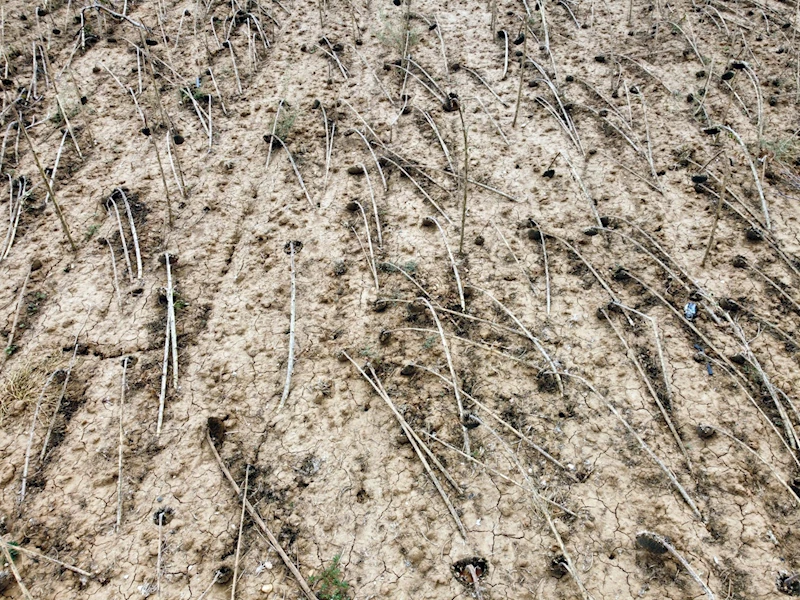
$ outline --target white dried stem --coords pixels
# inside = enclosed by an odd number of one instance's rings
[[[112,204],[117,221],[121,243],[123,250],[123,252],[128,269],[129,277],[132,284],[134,281],[134,275],[129,253],[126,239],[118,207],[112,195],[108,201]]]
[[[350,361],[384,401],[392,412],[412,446],[431,480],[445,503],[463,539],[467,539],[466,531],[456,511],[422,451],[424,448],[429,457],[433,457],[432,453],[403,418],[383,388],[376,383],[377,379],[376,374],[371,378],[345,351],[343,355]],[[456,491],[461,489],[455,485]]]
[[[83,323],[78,333],[75,338],[73,353],[66,371],[65,378],[46,433],[44,439],[41,452],[39,458],[40,462],[44,461],[50,438],[55,427],[56,420],[64,397],[65,397],[71,374],[77,358],[78,344],[78,340],[81,333],[90,314],[90,311],[87,313]]]
[[[376,226],[377,239],[379,247],[382,251],[383,247],[382,230],[379,217],[379,213],[374,191],[368,171],[366,167],[363,163],[359,163],[366,180],[370,195]]]
[[[125,207],[129,222],[136,259],[137,267],[137,279],[142,279],[142,262],[141,253],[138,240],[138,236],[130,204],[125,193],[121,188],[117,188],[121,195]]]
[[[365,228],[366,235],[370,258],[368,262],[373,275],[376,288],[376,293],[379,293],[379,282],[378,278],[376,260],[372,242],[369,223],[363,207],[360,202],[356,202],[362,216]]]
[[[685,459],[689,472],[693,471],[692,464],[687,451],[667,411],[652,384],[646,374],[639,360],[634,351],[608,314],[605,309],[599,309],[621,342],[626,351],[628,357],[634,365],[641,378],[658,407],[661,414],[667,424],[670,431]],[[663,377],[666,379],[666,372]]]
[[[235,552],[233,576],[231,586],[231,600],[235,600],[238,575],[240,553],[244,520],[246,509],[246,499],[248,490],[249,478],[249,463],[246,467],[244,486],[242,497],[242,507],[238,532],[237,543]]]
[[[418,300],[424,303],[430,311],[437,328],[446,358],[451,377],[453,388],[458,410],[458,414],[463,434],[464,442],[464,451],[469,455],[471,451],[468,430],[465,424],[465,415],[460,392],[460,387],[453,363],[452,358],[445,334],[437,314],[430,302],[425,298],[420,297]]]
[[[291,288],[290,297],[290,317],[289,340],[289,346],[287,364],[287,373],[284,387],[279,405],[277,410],[280,411],[283,407],[289,395],[295,355],[295,332],[296,310],[296,285],[295,262],[295,242],[289,241],[290,259],[290,284]]]
[[[167,277],[167,286],[166,291],[167,299],[168,321],[170,329],[170,335],[172,352],[173,380],[173,388],[177,390],[178,386],[178,356],[177,345],[176,320],[174,298],[174,289],[171,270],[170,256],[167,251],[165,254],[165,262]]]
[[[540,342],[503,303],[488,291],[482,288],[473,285],[472,287],[480,291],[486,295],[492,300],[514,321],[517,326],[534,345],[537,350],[544,358],[550,369],[550,373],[555,377],[560,394],[564,396],[564,389],[562,380],[559,372],[554,362],[549,355]]]
[[[288,569],[294,577],[307,600],[318,600],[316,596],[310,588],[290,557],[286,553],[278,541],[250,502],[245,497],[244,502],[247,510],[253,520],[264,533],[270,544],[277,552]],[[220,468],[237,496],[241,494],[240,488],[236,483],[229,471],[222,460],[207,430],[206,433],[206,440]]]
[[[678,560],[690,576],[702,589],[709,600],[715,600],[714,594],[692,568],[685,558],[672,546],[666,538],[655,533],[647,531],[642,531],[637,533],[637,538],[643,535],[648,537],[666,550],[677,560]]]
[[[0,546],[2,546],[2,551],[4,558],[8,565],[20,589],[25,600],[34,600],[23,581],[19,572],[9,551],[9,547],[4,535],[0,535]]]
[[[428,217],[436,226],[441,236],[449,258],[454,275],[458,291],[460,304],[463,311],[466,311],[465,300],[461,279],[455,260],[448,243],[445,232],[435,217]]]
[[[121,527],[122,513],[122,497],[123,475],[124,432],[124,421],[123,423],[125,397],[127,386],[127,369],[129,357],[125,356],[122,364],[123,368],[120,398],[119,403],[118,428],[118,470],[117,493],[117,506],[115,530],[119,532]]]
[[[20,314],[24,300],[26,290],[33,268],[33,264],[31,263],[25,278],[19,292],[18,298],[13,320],[11,326],[7,340],[6,353],[6,358],[12,353],[14,338],[19,319]]]
[[[21,486],[18,501],[21,505],[25,498],[27,486],[27,481],[30,463],[30,458],[36,426],[38,422],[38,417],[45,394],[48,388],[58,371],[54,371],[45,382],[36,404],[30,430],[29,429],[28,443],[26,448],[25,457],[21,481]]]

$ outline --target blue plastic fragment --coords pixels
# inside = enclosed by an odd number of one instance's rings
[[[710,362],[707,362],[706,367],[707,367],[707,371],[709,375],[713,375],[713,372],[712,367]]]
[[[198,89],[201,87],[201,79],[198,75],[196,79],[196,84],[195,84]]]
[[[692,302],[688,302],[684,307],[684,314],[687,320],[691,321],[695,319],[697,315],[697,307],[696,303]]]

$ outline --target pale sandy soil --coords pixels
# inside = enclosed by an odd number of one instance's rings
[[[303,598],[301,587],[255,520],[242,516],[242,499],[226,479],[206,438],[210,428],[222,460],[253,506],[297,572],[319,598],[480,599],[777,598],[799,591],[800,379],[797,375],[800,315],[798,7],[790,1],[523,2],[345,1],[121,2],[82,12],[80,3],[5,1],[3,5],[3,82],[0,297],[7,347],[0,374],[0,530],[4,540],[86,571],[85,575],[21,552],[14,563],[31,598],[231,598],[231,570],[237,568],[236,598]],[[164,252],[178,257],[171,267],[178,367],[175,387],[170,354],[161,430],[159,408],[169,308]],[[290,351],[291,241],[295,242],[294,373],[281,409]],[[76,248],[72,251],[31,150],[31,144],[51,184]],[[317,580],[339,556],[339,596]],[[5,565],[0,596],[27,598]],[[461,246],[465,164],[463,120],[469,150],[466,223]],[[401,416],[420,441],[410,444],[397,419]],[[479,584],[473,586],[467,563],[480,568]],[[655,536],[668,536],[674,556]],[[19,110],[31,143],[17,126]]]

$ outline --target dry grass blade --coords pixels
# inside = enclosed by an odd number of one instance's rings
[[[362,139],[370,153],[375,163],[383,183],[384,191],[388,191],[388,185],[379,160],[367,138],[357,129],[348,130],[354,132]],[[366,169],[364,171],[366,174]]]
[[[647,376],[636,354],[620,331],[609,316],[605,309],[599,309],[619,339],[626,351],[628,357],[634,365],[641,378],[658,407],[661,414],[667,424],[672,435],[679,447],[686,461],[687,466],[690,473],[693,471],[692,464],[685,447],[669,415],[653,385]],[[666,372],[664,376],[666,380]]]
[[[761,455],[752,448],[732,434],[718,427],[708,425],[712,430],[721,434],[734,442],[740,447],[747,451],[769,469],[774,477],[789,493],[796,507],[800,503],[800,496],[775,469],[770,462],[761,457]]]
[[[649,548],[653,547],[659,551],[663,550],[668,552],[677,560],[678,560],[690,576],[702,589],[709,600],[715,600],[714,594],[692,568],[688,562],[669,542],[666,538],[655,533],[647,531],[642,531],[637,534],[637,542]],[[643,542],[639,540],[644,536]]]
[[[731,128],[725,125],[717,125],[720,129],[728,132],[740,145],[744,154],[748,161],[757,191],[761,202],[761,206],[764,218],[765,229],[772,230],[769,212],[761,181],[759,177],[758,172],[752,157],[746,145],[738,133]]]
[[[462,390],[461,394],[497,421],[504,427],[513,433],[520,439],[524,441],[546,459],[563,471],[565,475],[575,482],[579,482],[578,478],[573,474],[570,469],[555,458],[543,448],[538,445],[529,438],[516,429],[494,411],[471,395]],[[426,366],[415,363],[409,363],[414,366],[422,369],[434,375],[453,388],[453,382],[436,371]]]
[[[159,399],[159,407],[157,421],[156,437],[160,435],[162,427],[165,406],[168,377],[169,355],[171,331],[169,319],[167,317],[166,324],[165,339],[160,392]]]
[[[630,434],[634,437],[641,447],[648,455],[662,470],[690,508],[698,520],[705,522],[697,506],[683,486],[678,481],[674,474],[658,457],[644,441],[630,424],[605,397],[598,391],[585,379],[579,376],[567,373],[563,374],[580,382],[599,398],[600,398],[608,409],[623,425]]]
[[[112,195],[108,201],[113,207],[116,218],[119,231],[120,240],[123,251],[123,255],[128,268],[128,272],[131,283],[134,283],[134,275],[127,243],[119,211],[117,204]],[[108,203],[106,205],[108,208]]]
[[[650,167],[652,177],[659,192],[663,195],[663,191],[654,162],[652,152],[652,146],[648,116],[647,111],[647,106],[643,92],[640,90],[638,94],[641,102],[643,114],[643,119],[645,128],[646,144],[646,153],[647,161]]]
[[[433,456],[429,449],[413,431],[402,416],[397,410],[390,398],[383,388],[376,383],[377,379],[375,375],[375,382],[345,351],[343,354],[356,368],[366,381],[367,380],[373,388],[387,404],[395,417],[398,421],[424,467],[446,505],[463,539],[467,539],[466,531],[456,511],[429,464],[422,451],[423,447],[429,456]],[[456,489],[461,490],[456,484]]]
[[[23,581],[9,550],[9,547],[4,535],[0,535],[0,546],[2,546],[2,553],[20,589],[25,600],[34,600]]]
[[[295,247],[297,242],[291,240],[288,244],[290,256],[290,284],[291,288],[290,295],[290,317],[289,346],[287,362],[287,374],[284,387],[279,405],[277,410],[280,411],[283,407],[290,393],[291,379],[293,371],[295,354],[295,333],[296,311],[296,284],[295,261]]]
[[[387,261],[383,263],[383,264],[392,268],[399,272],[407,278],[411,283],[415,285],[418,290],[426,297],[430,299],[431,297],[430,293],[413,277],[403,268],[393,263]]]
[[[451,251],[444,231],[437,219],[434,217],[428,217],[436,226],[443,240],[453,271],[458,291],[460,304],[463,311],[466,311],[465,300],[462,284],[458,269],[453,255]]]
[[[549,318],[551,311],[551,281],[546,243],[546,236],[542,231],[538,223],[532,219],[530,219],[534,224],[541,234],[539,236],[542,249],[545,278],[546,298],[546,313]]]
[[[177,343],[176,320],[174,296],[174,289],[171,268],[171,257],[168,251],[165,255],[165,263],[167,278],[166,294],[167,298],[168,323],[170,330],[171,349],[172,353],[173,381],[173,388],[178,389],[178,358]]]
[[[603,226],[594,201],[585,186],[577,171],[568,156],[565,152],[560,152],[561,155],[567,163],[573,178],[580,188],[582,194],[586,200],[595,219],[598,224],[598,226],[603,227]]]
[[[386,157],[387,161],[395,165],[414,185],[431,204],[446,220],[449,224],[453,224],[452,220],[442,208],[438,204],[407,170],[396,161]]]
[[[127,385],[127,369],[129,357],[125,356],[122,362],[123,370],[119,405],[118,428],[118,470],[117,493],[117,507],[115,528],[118,533],[121,527],[122,513],[122,492],[123,470],[124,440],[124,424],[123,420],[124,412],[124,404]]]
[[[168,155],[168,157],[172,173],[181,196],[185,201],[186,195],[185,187],[182,180],[182,176],[179,177],[180,168],[176,169],[175,160],[173,160],[172,149],[172,142],[171,138],[172,134],[168,131],[165,139]],[[176,153],[176,159],[177,157],[177,151]]]
[[[47,379],[38,398],[32,419],[31,427],[29,433],[28,443],[26,448],[25,457],[21,481],[21,486],[18,500],[21,505],[24,500],[26,495],[28,474],[30,463],[30,458],[36,426],[38,422],[38,417],[45,394],[50,384],[59,371],[54,371]]]
[[[447,145],[443,139],[435,122],[431,116],[426,110],[418,109],[434,133],[443,151],[451,171],[455,174],[456,169],[452,161]]]
[[[142,261],[137,232],[130,204],[126,194],[121,188],[117,188],[123,200],[128,218],[136,258],[137,268],[137,279],[142,279]]]
[[[312,209],[316,208],[304,183],[303,179],[295,162],[290,152],[284,142],[277,135],[273,135],[271,139],[274,139],[278,141],[286,152],[292,167],[302,189]]]
[[[371,201],[376,227],[377,239],[379,248],[382,249],[383,245],[382,230],[379,215],[379,213],[373,187],[366,166],[362,163],[358,163],[364,174],[370,194]]]
[[[52,199],[55,210],[60,221],[62,229],[68,240],[72,251],[77,251],[77,247],[72,237],[68,226],[52,188],[34,148],[32,141],[29,136],[24,121],[20,112],[18,112],[18,123],[20,123],[19,129],[22,131],[31,151],[38,170],[47,190],[49,197]]]
[[[529,471],[524,468],[515,454],[493,429],[488,428],[491,434],[499,441],[522,476],[528,483],[530,490],[532,502],[536,510],[544,516],[550,530],[557,543],[566,564],[566,569],[578,588],[584,600],[593,600],[592,596],[585,587],[579,575],[574,562],[564,543],[561,534],[556,526],[546,504],[551,502],[541,494],[536,487],[535,483],[528,475]],[[559,508],[565,509],[559,504]]]
[[[323,190],[327,189],[333,146],[333,138],[335,131],[335,121],[331,123],[331,128],[328,127],[328,119],[324,105],[320,104],[321,114],[322,114],[326,140],[325,143],[325,171],[323,181]]]
[[[249,478],[249,464],[247,464],[245,476],[244,489],[242,496],[242,506],[234,561],[234,567],[231,585],[231,600],[235,600],[239,566],[239,562],[243,529],[244,523],[244,519],[246,512],[246,506],[245,504],[248,490]]]
[[[716,366],[728,373],[756,410],[765,423],[774,433],[778,439],[786,449],[789,456],[794,462],[797,467],[800,468],[800,460],[790,446],[786,439],[780,432],[778,428],[769,417],[764,410],[762,402],[757,401],[742,381],[737,372],[721,361],[710,356],[706,355],[707,359]]]
[[[14,316],[7,340],[6,353],[6,360],[14,351],[14,337],[19,320],[19,318],[24,300],[25,294],[33,269],[33,263],[31,263],[19,292],[18,299]]]
[[[789,445],[796,450],[800,447],[800,438],[785,408],[777,395],[775,387],[761,365],[759,361],[753,352],[742,328],[730,317],[729,313],[725,312],[724,316],[743,348],[746,359],[755,370],[761,384],[767,391],[780,417],[781,422],[783,423]]]
[[[472,285],[472,287],[480,291],[486,295],[500,307],[515,323],[519,328],[534,345],[537,350],[544,358],[550,368],[550,372],[555,378],[560,394],[564,396],[564,386],[559,372],[554,362],[549,355],[540,342],[521,322],[508,308],[488,291],[479,287]]]
[[[276,112],[268,145],[268,152],[265,167],[265,171],[269,168],[271,157],[273,145],[271,142],[275,137],[277,133],[277,129],[281,111],[284,103],[283,98],[279,102]]]
[[[401,426],[404,432],[412,436],[408,439],[413,439],[428,457],[433,464],[438,468],[445,478],[459,494],[463,493],[462,489],[439,460],[422,441],[412,427],[403,419],[403,422],[407,428]],[[367,366],[373,382],[384,399],[389,398],[392,407],[394,406],[372,365],[368,363]]]
[[[367,218],[366,213],[361,203],[356,202],[363,219],[369,252],[368,263],[373,276],[376,290],[376,294],[380,292],[379,283],[377,271],[376,260],[371,237],[369,222]]]
[[[418,298],[418,300],[424,303],[428,308],[436,325],[445,354],[452,380],[455,398],[457,403],[459,418],[463,434],[465,453],[470,454],[470,443],[468,429],[465,424],[465,415],[460,393],[460,388],[445,334],[437,314],[430,302],[425,298]]]
[[[479,97],[475,97],[475,99],[479,104],[485,114],[486,114],[490,121],[498,132],[506,146],[510,147],[510,143],[508,139],[497,121],[488,109],[483,101]],[[467,182],[472,183],[472,180]]]
[[[300,573],[292,560],[286,553],[258,513],[246,497],[244,497],[243,502],[247,511],[255,522],[264,533],[273,548],[278,554],[297,582],[302,592],[308,600],[317,600],[317,597],[309,587],[304,578]],[[206,431],[206,441],[224,475],[231,485],[234,492],[237,496],[241,495],[241,490],[222,460],[211,438],[208,428]]]
[[[426,437],[435,441],[469,461],[475,464],[506,481],[532,494],[539,494],[530,484],[526,485],[518,482],[498,470],[491,467],[481,461],[446,442],[433,433],[423,432]],[[575,519],[578,515],[561,504],[540,495],[541,500],[561,510]],[[503,447],[508,451],[507,443],[503,442]],[[525,480],[529,478],[523,473]]]
[[[26,548],[15,543],[13,546],[14,551],[18,551],[35,558],[47,561],[57,565],[63,568],[71,571],[88,578],[94,578],[95,576],[93,573],[86,571],[75,566],[32,550]]]

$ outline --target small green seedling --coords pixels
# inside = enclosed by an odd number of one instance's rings
[[[342,573],[339,567],[341,555],[336,555],[333,559],[331,565],[324,569],[320,575],[309,577],[309,584],[313,587],[319,587],[316,593],[319,600],[345,600],[349,598],[348,592],[349,584],[342,579]]]
[[[18,545],[19,544],[13,541],[9,541],[7,544],[8,551],[10,556],[12,560],[16,561],[19,555],[19,551],[17,549]]]

